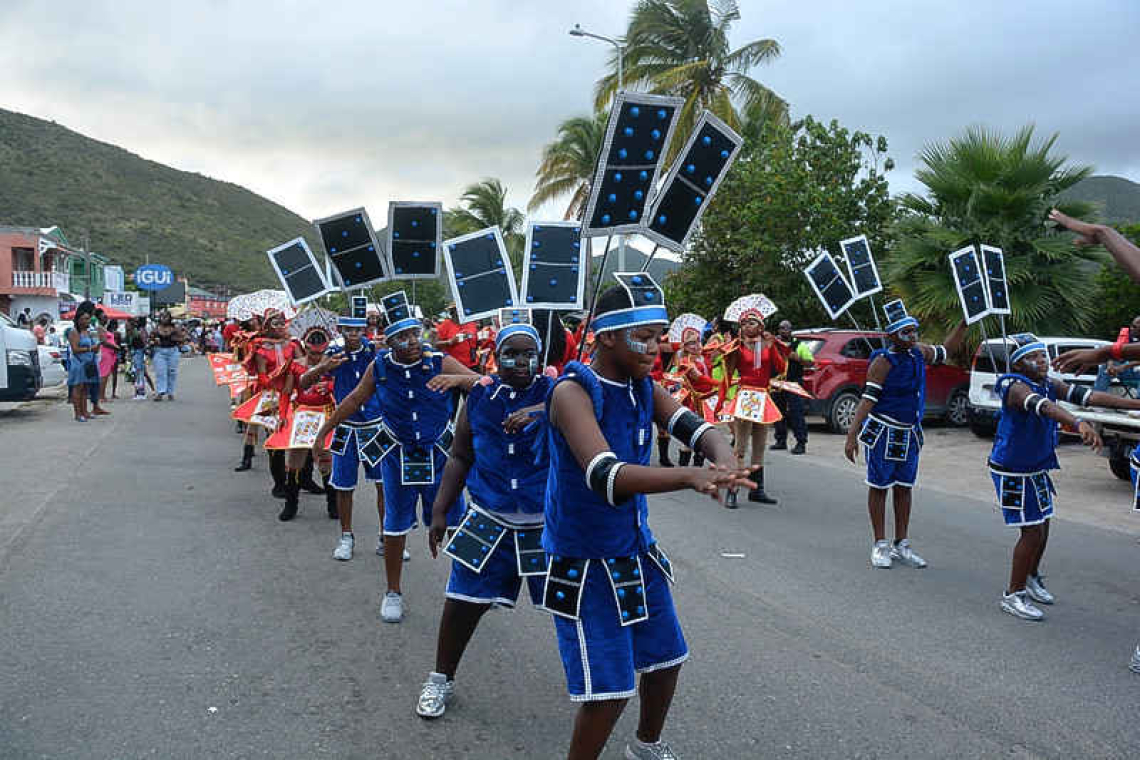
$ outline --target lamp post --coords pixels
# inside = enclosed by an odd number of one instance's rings
[[[616,39],[586,31],[577,23],[568,32],[571,36],[591,38],[605,42],[614,46],[617,52],[618,72],[617,85],[617,91],[622,92],[624,84],[624,64],[623,59],[624,49],[621,43]],[[620,235],[619,240],[617,271],[625,271],[626,235]],[[599,279],[605,273],[599,272]]]

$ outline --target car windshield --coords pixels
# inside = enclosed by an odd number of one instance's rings
[[[974,366],[976,372],[1000,374],[1005,373],[1006,349],[1005,345],[998,343],[987,343],[979,347]]]
[[[0,313],[0,321],[6,326],[15,326],[15,322],[9,318],[6,314]]]

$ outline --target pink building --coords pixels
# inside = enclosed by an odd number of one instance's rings
[[[69,258],[83,255],[71,247],[59,227],[35,228],[0,226],[0,310],[14,319],[28,307],[33,318],[46,313],[54,320],[59,318],[61,297],[70,298]]]

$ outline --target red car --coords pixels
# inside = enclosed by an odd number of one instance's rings
[[[865,381],[871,352],[882,345],[886,338],[882,332],[830,329],[796,330],[795,336],[807,342],[815,357],[815,366],[806,369],[803,385],[816,397],[809,402],[808,414],[822,416],[832,431],[845,434],[850,429]],[[942,419],[954,426],[966,426],[969,421],[969,373],[959,367],[947,364],[927,368],[926,418]]]

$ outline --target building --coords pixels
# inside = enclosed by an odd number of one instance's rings
[[[100,301],[106,289],[104,269],[108,263],[108,259],[98,253],[90,252],[85,256],[81,253],[71,256],[69,260],[69,270],[72,292],[78,296],[94,301]]]
[[[70,244],[60,227],[39,228],[0,226],[0,310],[14,318],[29,307],[34,318],[45,314],[54,320],[59,318],[61,301],[75,300],[74,293],[83,294],[82,286],[77,288],[72,278],[73,261],[78,261],[84,273],[84,255]],[[101,283],[101,266],[99,278]]]

